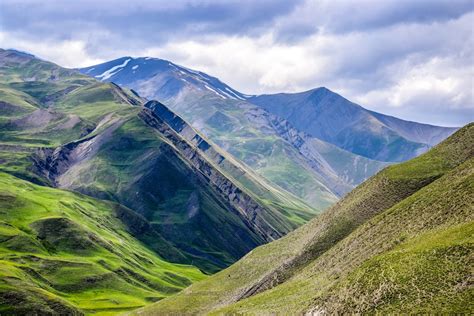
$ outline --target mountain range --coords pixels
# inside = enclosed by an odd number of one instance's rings
[[[205,275],[195,267],[206,273],[213,273],[231,264],[255,247],[280,237],[312,218],[318,211],[290,193],[264,179],[207,140],[183,120],[158,101],[146,101],[131,90],[123,89],[112,83],[103,83],[79,73],[13,50],[0,50],[0,163],[3,182],[0,189],[2,208],[0,215],[1,229],[2,282],[0,296],[9,303],[5,312],[18,313],[29,309],[43,312],[119,310],[135,308],[173,293]],[[70,272],[77,273],[77,278],[67,278]],[[114,293],[105,294],[110,286]],[[25,302],[19,307],[13,301]]]
[[[302,93],[253,96],[241,93],[215,78],[202,72],[183,67],[165,60],[147,57],[143,58],[124,57],[105,63],[80,69],[82,73],[135,90],[143,97],[158,100],[164,103],[221,147],[271,181],[298,196],[317,208],[325,208],[379,170],[391,163],[403,161],[417,156],[454,132],[457,128],[447,128],[405,121],[364,109],[326,88],[318,88]]]

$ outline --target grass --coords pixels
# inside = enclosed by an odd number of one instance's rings
[[[425,314],[434,312],[452,314],[460,314],[473,311],[473,306],[469,306],[473,290],[469,288],[467,276],[471,273],[468,265],[469,255],[473,250],[474,223],[469,223],[428,232],[398,246],[390,252],[371,258],[350,274],[347,278],[331,291],[331,295],[325,304],[330,312],[356,311],[362,313],[379,313],[384,314],[404,312]]]
[[[215,312],[218,313],[246,312],[253,314],[277,312],[281,313],[315,311],[323,311],[330,314],[359,313],[407,313],[416,312],[423,313],[442,312],[446,313],[465,312],[472,310],[469,296],[472,291],[467,284],[470,275],[469,268],[465,265],[473,249],[472,231],[473,227],[473,203],[472,198],[466,200],[466,196],[474,189],[474,159],[470,160],[369,221],[298,272],[292,279],[272,289]]]
[[[0,173],[0,245],[1,275],[0,296],[4,297],[8,294],[15,293],[28,296],[30,300],[42,300],[33,293],[46,291],[48,295],[62,300],[77,310],[89,313],[113,311],[120,309],[125,310],[142,306],[153,300],[157,300],[176,292],[193,282],[204,278],[203,274],[194,267],[165,262],[133,237],[117,217],[116,212],[117,205],[69,192],[35,185],[4,173]],[[3,312],[15,312],[20,307],[2,305]],[[47,307],[39,305],[37,311],[46,311]]]

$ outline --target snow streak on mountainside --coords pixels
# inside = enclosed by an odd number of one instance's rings
[[[138,58],[125,57],[91,67],[79,69],[84,73],[93,76],[102,81],[112,81],[118,84],[127,85],[132,81],[138,81],[147,80],[151,77],[156,76],[165,72],[173,72],[177,81],[169,83],[171,90],[178,90],[187,85],[191,85],[204,91],[206,90],[223,99],[244,100],[253,96],[243,94],[225,84],[218,79],[201,72],[177,65],[169,61],[156,58],[144,57]],[[144,96],[150,96],[145,92]]]

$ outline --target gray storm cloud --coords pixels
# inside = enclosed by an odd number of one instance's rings
[[[245,93],[268,93],[286,91],[293,92],[325,85],[366,107],[403,118],[444,125],[461,125],[474,120],[474,60],[473,1],[452,0],[386,1],[200,1],[62,1],[2,0],[0,4],[0,46],[25,50],[67,67],[83,66],[127,55],[137,56],[152,55],[205,71],[220,78]]]

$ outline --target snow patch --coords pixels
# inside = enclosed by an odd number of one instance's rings
[[[250,98],[256,96],[254,95],[240,94],[246,98]]]
[[[224,99],[226,99],[226,97],[222,95],[215,90],[211,88],[207,85],[205,85],[205,88],[213,92],[219,96]]]
[[[139,66],[140,65],[136,65],[131,68],[134,70],[136,70]]]
[[[197,71],[195,71],[191,69],[185,67],[181,67],[183,68],[191,73],[192,73],[202,78],[207,81],[209,81],[209,78],[204,76],[201,72]]]
[[[108,79],[123,69],[131,60],[132,59],[127,59],[121,64],[113,67],[103,73],[94,77],[99,78],[103,81]]]
[[[199,73],[198,72],[188,68],[184,67],[181,67],[188,71],[194,74],[198,75]]]
[[[231,93],[236,97],[241,100],[245,100],[245,99],[241,97],[234,92],[230,89],[227,87],[225,87],[225,91],[226,90]]]
[[[220,89],[217,90],[220,92],[231,99],[237,100],[236,98],[229,94],[224,91],[223,91]]]
[[[95,67],[91,68],[90,69],[86,71],[86,74],[90,73],[91,71],[95,69]]]

